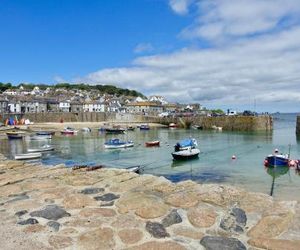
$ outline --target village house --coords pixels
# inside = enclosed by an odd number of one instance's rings
[[[59,101],[58,101],[54,99],[46,99],[47,112],[58,112],[60,111],[59,106]]]
[[[0,113],[6,113],[8,110],[8,100],[4,99],[5,98],[0,97]]]
[[[83,104],[83,111],[86,112],[105,112],[105,104],[100,102],[101,101],[94,101],[90,100],[92,101],[88,101]]]
[[[70,102],[69,100],[62,100],[64,101],[59,101],[59,111],[62,112],[69,112],[71,111],[71,107]]]
[[[139,102],[129,103],[126,105],[128,113],[134,113],[151,114],[157,114],[163,112],[163,106],[160,104],[156,102],[145,101],[143,102]]]
[[[20,113],[21,111],[21,105],[20,101],[19,101],[16,99],[10,99],[8,102],[8,112],[11,113]]]
[[[122,106],[120,102],[119,98],[112,98],[108,101],[108,105],[107,110],[109,112],[115,112],[117,113],[122,111]]]
[[[70,102],[71,112],[75,112],[80,113],[78,112],[83,112],[83,103],[79,101],[72,101]]]

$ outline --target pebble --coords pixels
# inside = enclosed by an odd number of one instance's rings
[[[206,250],[246,250],[246,248],[244,244],[242,242],[235,238],[228,238],[216,236],[206,236],[201,239],[200,244],[204,246]]]
[[[20,217],[25,214],[29,212],[26,210],[21,210],[17,212],[16,211],[15,216],[16,216]]]
[[[38,224],[39,223],[38,220],[37,220],[33,218],[29,218],[29,219],[18,222],[17,224],[22,225],[29,225]]]
[[[102,188],[86,188],[82,190],[81,189],[80,193],[85,194],[96,194],[104,191],[106,189]]]
[[[118,195],[116,195],[112,193],[108,193],[101,196],[98,196],[94,197],[95,200],[100,201],[112,201],[117,199],[121,197]]]
[[[37,217],[41,217],[50,220],[57,220],[63,217],[67,217],[71,215],[65,211],[65,210],[60,207],[56,205],[47,205],[44,209],[36,211],[30,213],[30,216]]]
[[[162,225],[165,227],[168,227],[174,224],[177,224],[182,222],[182,218],[181,217],[178,213],[176,209],[172,210],[162,221]]]
[[[156,222],[147,222],[146,225],[146,229],[153,237],[158,238],[163,238],[171,236],[166,232],[166,231],[165,227],[161,224]]]
[[[58,232],[61,225],[59,225],[61,224],[55,221],[49,221],[47,224],[48,226],[52,228],[55,232]]]

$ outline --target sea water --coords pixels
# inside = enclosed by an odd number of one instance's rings
[[[294,169],[274,175],[268,173],[263,164],[265,157],[277,148],[283,153],[290,154],[292,159],[300,159],[300,145],[295,133],[296,119],[296,114],[279,114],[274,116],[274,131],[268,133],[264,132],[252,133],[186,129],[152,129],[148,131],[141,130],[129,131],[123,135],[109,135],[95,131],[91,133],[82,133],[72,136],[64,136],[60,135],[54,136],[52,140],[46,141],[35,141],[28,138],[21,140],[1,140],[0,152],[11,158],[16,154],[25,153],[28,148],[36,148],[48,143],[56,147],[56,151],[43,154],[42,163],[48,165],[63,163],[70,167],[79,164],[102,164],[109,167],[122,168],[139,165],[143,166],[143,173],[163,176],[175,182],[189,179],[201,183],[221,183],[241,187],[249,191],[256,191],[270,194],[273,182],[273,194],[274,198],[300,200],[300,196],[296,194],[300,188],[300,177]],[[198,159],[187,161],[174,161],[171,154],[174,150],[174,146],[178,141],[190,137],[195,138],[198,142],[198,146],[201,152]],[[104,141],[116,137],[125,140],[133,140],[136,145],[132,148],[113,150],[104,148]],[[160,140],[160,147],[145,147],[145,141]],[[232,159],[233,154],[237,159]]]

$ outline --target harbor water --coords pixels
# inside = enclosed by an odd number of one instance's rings
[[[274,130],[270,133],[261,132],[257,133],[233,132],[206,130],[184,129],[151,129],[147,131],[141,131],[137,128],[133,131],[129,131],[123,135],[109,135],[96,131],[85,133],[79,131],[77,135],[71,136],[56,135],[49,141],[31,140],[27,137],[22,140],[1,140],[0,152],[10,158],[16,154],[25,153],[28,148],[36,148],[48,144],[55,146],[55,151],[44,154],[40,161],[46,165],[54,165],[62,163],[69,167],[81,164],[88,164],[93,165],[102,164],[110,167],[123,168],[138,165],[143,165],[143,173],[163,176],[175,182],[189,179],[201,183],[211,183],[226,184],[241,187],[249,191],[256,191],[268,194],[272,193],[275,198],[293,200],[300,200],[299,196],[295,195],[300,188],[300,175],[293,169],[276,173],[268,171],[263,164],[264,158],[278,148],[281,153],[290,153],[291,159],[300,159],[300,145],[295,133],[296,119],[296,114],[279,114],[274,116]],[[173,161],[171,154],[174,150],[174,146],[178,141],[190,137],[195,138],[198,142],[198,146],[201,152],[198,159],[187,161]],[[135,144],[133,148],[114,150],[104,148],[104,141],[116,137],[125,140],[133,140]],[[160,140],[160,147],[145,147],[145,141]],[[237,159],[232,159],[233,154]]]

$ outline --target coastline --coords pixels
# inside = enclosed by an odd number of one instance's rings
[[[1,217],[0,238],[3,249],[166,249],[224,249],[225,245],[233,249],[300,249],[300,203],[296,201],[281,201],[264,194],[249,192],[235,187],[215,184],[200,184],[190,181],[185,181],[174,184],[164,178],[150,175],[140,175],[120,169],[99,169],[87,172],[85,168],[75,170],[69,169],[62,165],[51,167],[16,161],[7,160],[1,155],[0,178],[0,211]]]

